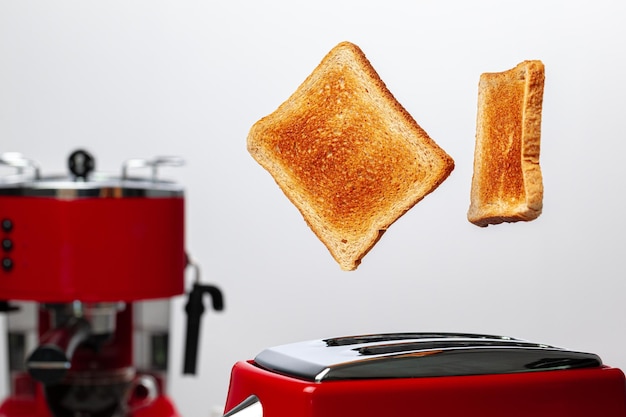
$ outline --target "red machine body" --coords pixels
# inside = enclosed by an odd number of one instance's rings
[[[131,301],[171,297],[182,294],[184,290],[184,271],[187,263],[184,248],[184,199],[180,197],[156,198],[95,198],[65,199],[42,197],[18,197],[0,196],[0,215],[6,227],[0,233],[4,240],[11,242],[12,249],[4,253],[5,267],[0,270],[0,293],[4,299],[50,302],[71,302],[75,300],[86,302]]]
[[[333,347],[321,341],[283,346],[262,352],[255,360],[238,362],[233,368],[226,406],[227,416],[234,416],[249,407],[247,416],[280,417],[369,417],[392,416],[415,417],[528,417],[622,417],[626,416],[626,387],[624,375],[621,370],[602,365],[592,356],[571,355],[565,351],[539,345],[518,346],[506,340],[499,340],[496,348],[491,339],[446,334],[445,341],[432,342],[434,335],[427,335],[415,344],[416,334],[401,341],[396,337],[379,338],[375,346],[355,344]],[[331,362],[326,361],[328,355],[318,352],[326,348],[340,351]],[[545,370],[534,360],[539,357],[544,358]],[[251,404],[256,404],[258,413],[249,413]],[[521,362],[530,367],[515,370]],[[519,363],[520,354],[526,359]]]

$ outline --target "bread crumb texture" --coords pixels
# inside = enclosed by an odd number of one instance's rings
[[[454,161],[426,133],[394,98],[360,49],[352,43],[344,42],[336,46],[288,99],[274,112],[253,124],[248,137],[248,151],[269,172],[286,195],[299,210],[310,227],[344,270],[355,270],[363,257],[392,223],[440,184],[453,171]]]
[[[536,219],[541,213],[543,205],[543,181],[539,163],[542,107],[545,73],[543,63],[537,60],[520,62],[515,68],[499,73],[485,73],[481,75],[479,83],[477,124],[473,175],[468,220],[481,227],[508,222],[528,221]]]

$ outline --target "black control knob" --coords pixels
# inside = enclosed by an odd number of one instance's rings
[[[12,259],[7,257],[3,257],[1,262],[2,264],[2,269],[8,272],[12,270],[14,266],[14,263]]]
[[[13,243],[11,239],[6,238],[2,240],[2,249],[6,252],[10,252],[13,248]]]
[[[69,170],[76,178],[81,179],[86,179],[91,172],[95,170],[95,160],[93,156],[88,152],[84,150],[75,150],[69,157],[68,162]]]
[[[4,218],[6,219],[2,219],[1,223],[1,227],[4,232],[8,233],[12,231],[13,229],[13,223],[10,219]]]

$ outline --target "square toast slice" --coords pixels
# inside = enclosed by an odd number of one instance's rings
[[[311,229],[325,245],[343,270],[354,270],[391,224],[441,184],[454,168],[454,160],[435,143],[393,96],[359,47],[349,42],[342,42],[333,48],[291,96],[272,113],[256,122],[251,128],[247,140],[248,151],[257,162],[268,171],[287,197],[298,209]]]

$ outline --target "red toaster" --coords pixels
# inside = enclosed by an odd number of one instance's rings
[[[233,366],[224,417],[377,417],[390,416],[413,417],[523,417],[626,417],[626,385],[622,370],[604,365],[597,354],[578,352],[503,336],[443,333],[394,333],[332,338],[284,345],[263,350],[254,360],[239,362]]]

